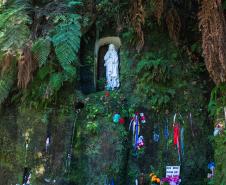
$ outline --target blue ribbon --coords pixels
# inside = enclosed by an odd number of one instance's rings
[[[138,134],[139,127],[138,116],[136,116],[135,119],[136,119],[135,132],[135,149],[137,147],[138,139],[139,132]]]
[[[208,169],[210,169],[211,170],[215,168],[215,163],[214,162],[210,162],[208,165]]]
[[[107,177],[106,176],[104,185],[109,185],[109,182]]]
[[[112,177],[111,182],[111,184],[109,185],[114,185],[114,179]]]
[[[156,142],[158,142],[160,138],[160,135],[154,132],[153,136],[153,140]]]
[[[182,126],[180,135],[181,145],[181,153],[184,157],[184,129]]]
[[[177,146],[178,156],[179,163],[181,160],[180,153],[179,146]]]
[[[169,137],[168,123],[168,120],[166,120],[164,128],[164,136],[167,141]]]

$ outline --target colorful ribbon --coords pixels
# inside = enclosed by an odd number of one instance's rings
[[[112,177],[110,185],[114,185],[114,179]]]
[[[179,140],[180,132],[180,128],[178,123],[174,123],[174,129],[173,127],[174,135],[174,144],[177,148],[178,154],[178,158],[180,162],[180,145]]]
[[[134,143],[134,147],[136,150],[138,143],[138,142],[140,131],[140,127],[138,114],[136,114],[135,117],[132,118],[129,126],[129,131],[132,127],[133,137]]]
[[[182,126],[180,134],[181,150],[181,153],[183,157],[184,155],[184,129]]]
[[[189,113],[189,120],[191,128],[193,138],[195,135],[193,128],[193,124],[192,115],[193,114]]]
[[[139,122],[137,114],[135,117],[135,125],[136,123],[135,127],[136,131],[135,129],[135,146],[136,148],[138,144],[139,130]]]
[[[164,136],[167,141],[169,137],[168,123],[168,120],[166,119],[164,126]]]

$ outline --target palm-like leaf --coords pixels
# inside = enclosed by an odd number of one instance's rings
[[[36,60],[38,61],[40,67],[45,64],[46,64],[48,56],[49,56],[51,49],[51,44],[49,40],[48,39],[44,39],[42,38],[40,39],[39,39],[33,44],[32,51],[34,55]]]
[[[66,15],[55,16],[55,21],[57,24],[54,30],[53,31],[52,39],[55,50],[56,55],[60,63],[63,68],[67,67],[70,64],[75,62],[76,60],[76,54],[80,46],[80,40],[81,34],[80,29],[80,25],[78,21],[79,17],[77,14],[70,14]]]
[[[28,7],[27,5],[27,1],[13,1],[13,3],[9,4],[5,10],[4,8],[0,14],[0,48],[3,52],[10,49],[15,50],[19,49],[28,41],[30,33],[29,27],[28,26],[31,22],[31,20],[26,11],[27,11]]]
[[[62,73],[55,73],[51,75],[50,79],[49,84],[52,90],[53,89],[55,91],[57,91],[62,87],[63,83],[63,77]]]

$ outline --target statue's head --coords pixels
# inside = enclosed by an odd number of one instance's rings
[[[114,44],[110,44],[109,47],[109,48],[110,51],[114,51],[115,49],[115,48]]]

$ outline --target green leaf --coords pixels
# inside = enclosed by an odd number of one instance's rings
[[[67,15],[59,17],[58,23],[55,28],[54,27],[53,33],[51,38],[54,46],[56,55],[58,60],[63,68],[69,64],[74,63],[77,59],[76,55],[80,46],[80,40],[81,34],[80,27],[80,23],[78,22],[79,16],[75,14],[67,14]]]
[[[71,1],[68,3],[69,7],[75,6],[82,5],[82,2],[80,1]]]
[[[15,72],[16,72],[14,68],[11,68],[11,70],[7,72],[4,73],[0,78],[0,104],[4,102],[3,101],[7,98],[12,87],[14,83],[15,79]]]
[[[25,43],[29,40],[30,32],[29,26],[32,22],[31,18],[28,16],[27,9],[26,4],[27,6],[27,2],[24,1],[24,2],[17,4],[16,0],[13,4],[9,4],[9,6],[0,13],[0,49],[4,51],[6,51],[10,49],[14,51],[23,47]]]
[[[37,76],[40,80],[44,80],[47,76],[48,75],[53,72],[53,70],[51,66],[43,66],[45,67],[41,67],[38,72],[37,75]]]
[[[55,91],[57,91],[62,87],[63,83],[63,77],[62,73],[55,73],[51,75],[49,83],[50,87]]]
[[[46,64],[48,56],[49,56],[51,49],[51,44],[49,40],[47,39],[41,38],[39,39],[33,44],[32,51],[34,55],[36,60],[39,62],[39,66],[41,67],[42,65]]]
[[[64,81],[69,81],[67,80],[71,81],[75,78],[76,74],[76,68],[75,67],[71,65],[66,65],[68,66],[64,66],[64,68],[63,77]]]

